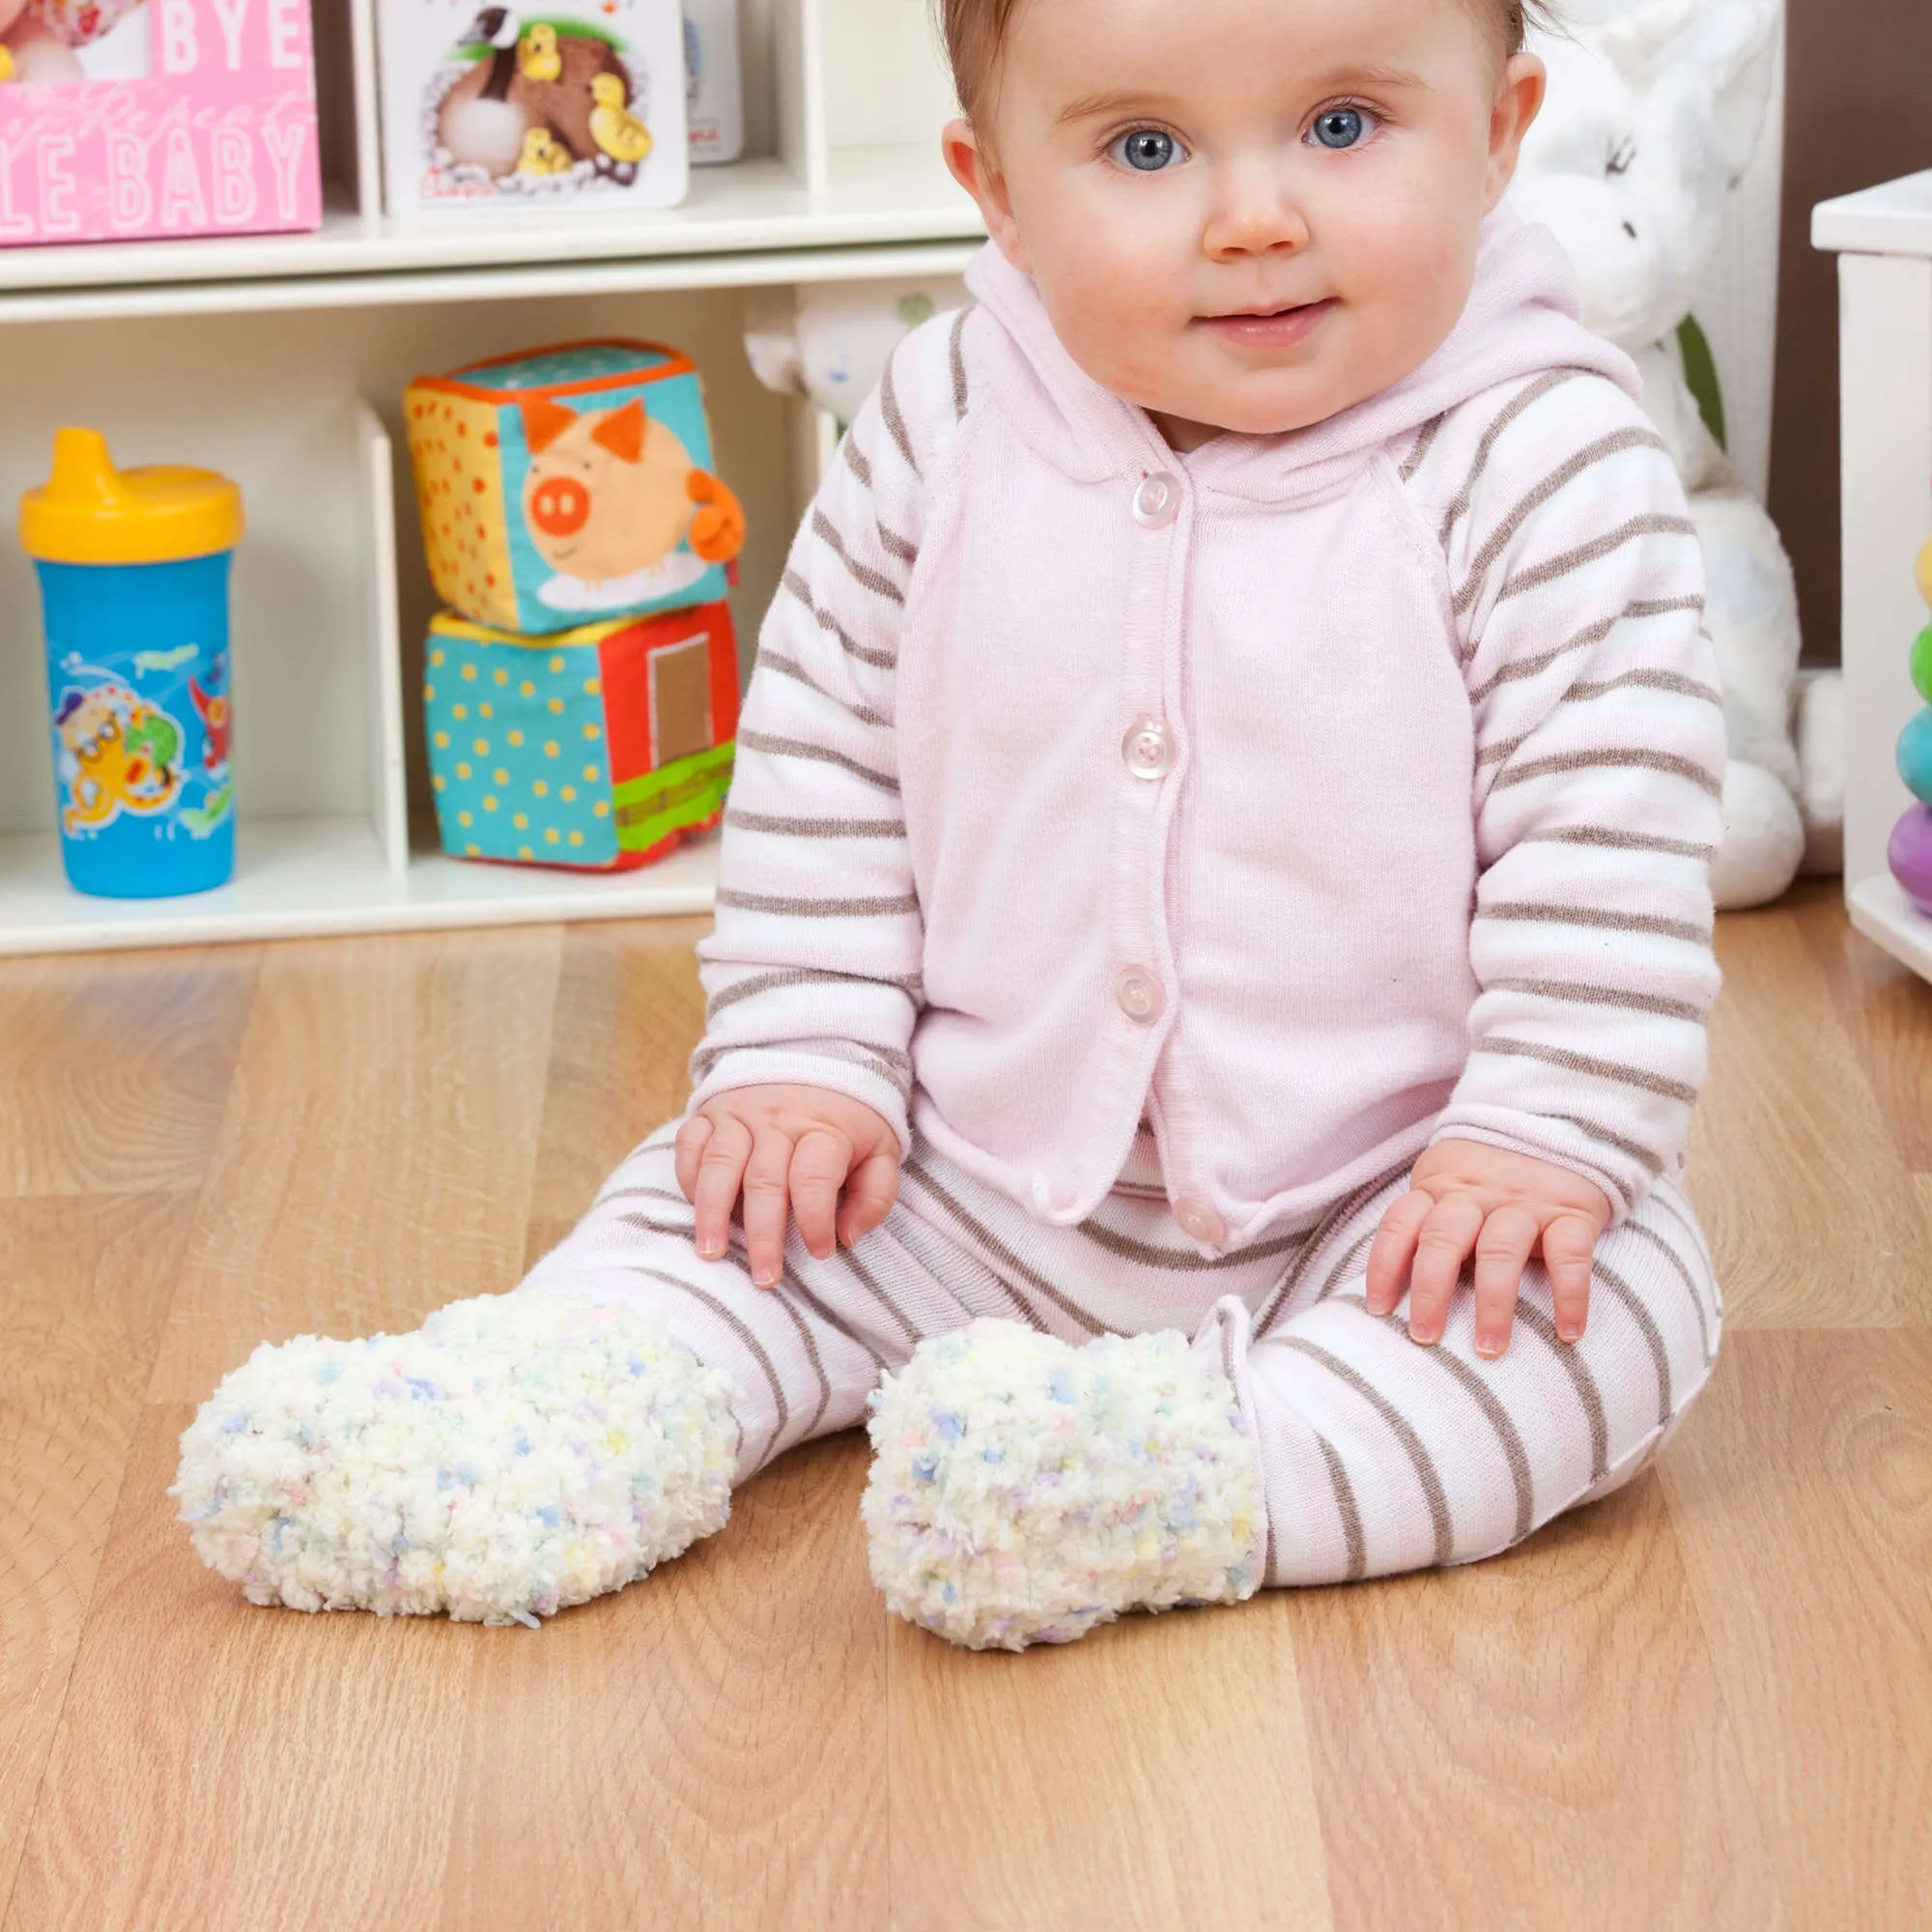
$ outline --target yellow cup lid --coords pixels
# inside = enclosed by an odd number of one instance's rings
[[[215,471],[176,466],[144,467],[123,471],[115,468],[99,433],[71,426],[57,431],[49,482],[23,495],[19,507],[18,535],[27,555],[46,561],[96,564],[126,564],[181,560],[230,550],[239,543],[244,525],[238,486]]]

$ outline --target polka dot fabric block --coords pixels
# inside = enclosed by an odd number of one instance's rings
[[[716,601],[724,594],[744,533],[742,509],[713,470],[711,441],[700,378],[689,358],[659,344],[606,339],[468,364],[447,376],[418,378],[405,393],[405,416],[428,564],[440,598],[474,622],[529,636],[567,632],[598,619],[657,612]]]
[[[435,799],[444,849],[455,857],[595,869],[628,869],[665,855],[690,832],[716,823],[729,781],[737,707],[737,662],[728,606],[721,602],[654,618],[611,620],[545,638],[528,639],[442,612],[430,624],[423,698]]]

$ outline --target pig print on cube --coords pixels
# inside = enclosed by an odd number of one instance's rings
[[[405,400],[406,421],[429,569],[440,598],[477,623],[515,633],[544,635],[604,617],[653,612],[716,602],[724,596],[746,530],[739,501],[715,473],[700,381],[691,361],[673,350],[639,342],[602,340],[483,362],[412,384]]]
[[[156,239],[314,229],[322,218],[309,3],[298,0],[0,0],[0,245]]]
[[[426,652],[425,717],[437,810],[444,849],[458,857],[609,870],[631,869],[667,855],[688,835],[717,823],[730,781],[738,696],[736,652],[728,606],[722,602],[653,617],[608,620],[538,639],[507,633],[446,613],[433,619]]]

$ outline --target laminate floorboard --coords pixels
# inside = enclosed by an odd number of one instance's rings
[[[236,947],[90,958],[16,958],[0,963],[0,1196],[119,1195],[200,1188],[222,1118],[233,1065],[249,1012],[259,955],[253,948]]]
[[[1690,1187],[1713,1247],[1732,1328],[1888,1326],[1932,1320],[1932,1235],[1889,1107],[1879,1098],[1886,1054],[1869,1038],[1861,1050],[1841,1017],[1858,1000],[1840,954],[1835,963],[1806,937],[1804,897],[1719,922],[1718,952],[1726,980],[1711,1028],[1712,1074],[1692,1125]],[[1916,1004],[1917,1031],[1932,1037],[1932,1007]]]
[[[726,1530],[662,1573],[537,1632],[492,1633],[476,1659],[439,1919],[448,1932],[554,1925],[582,1932],[622,1932],[640,1925],[884,1932],[887,1919],[886,1629],[853,1526],[866,1470],[863,1443],[849,1435],[793,1450],[741,1492]]]
[[[1352,1932],[1398,1926],[1770,1927],[1785,1921],[1762,1833],[1742,1776],[1739,1742],[1697,1615],[1661,1489],[1646,1477],[1606,1501],[1551,1524],[1517,1550],[1487,1563],[1305,1595],[1295,1607],[1303,1705],[1309,1715],[1337,1926]]]
[[[152,1368],[190,1226],[194,1197],[167,1193],[120,1197],[73,1196],[0,1201],[0,1902],[11,1892],[115,1514]]]
[[[412,1328],[438,1304],[510,1288],[521,1272],[562,944],[560,930],[548,927],[286,944],[265,952],[202,1194],[202,1206],[150,1393],[153,1401],[195,1402],[259,1343],[306,1332],[343,1336]]]
[[[893,1924],[908,1932],[987,1932],[987,1927],[1071,1932],[1101,1926],[1150,1932],[1177,1926],[1325,1928],[1330,1924],[1315,1785],[1297,1684],[1295,1605],[1276,1598],[1220,1609],[1126,1619],[1068,1647],[1012,1655],[965,1653],[903,1623],[891,1631]]]
[[[1932,1872],[1932,1329],[1742,1334],[1661,1469],[1699,1616],[1742,1748],[1739,1769],[1760,1817],[1793,1923],[1808,1927],[1907,1927],[1926,1923]]]
[[[1778,907],[1719,922],[1726,980],[1690,1175],[1731,1308],[1719,1374],[1653,1475],[1490,1565],[1123,1623],[1068,1649],[974,1657],[888,1619],[866,1573],[860,1436],[797,1450],[747,1488],[724,1533],[637,1586],[528,1632],[255,1609],[197,1564],[166,1492],[191,1406],[263,1339],[410,1326],[440,1301],[503,1289],[581,1213],[611,1166],[678,1107],[702,1011],[688,921],[458,933],[0,965],[0,1922],[11,1932],[168,1928],[824,1927],[930,1932],[1092,1927],[1918,1927],[1932,1857],[1932,994],[1852,932],[1831,889],[1806,885]]]

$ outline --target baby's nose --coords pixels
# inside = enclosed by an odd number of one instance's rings
[[[1295,254],[1308,245],[1310,235],[1305,216],[1282,171],[1260,158],[1227,164],[1219,173],[1214,202],[1204,240],[1208,252],[1221,259],[1270,253]]]

